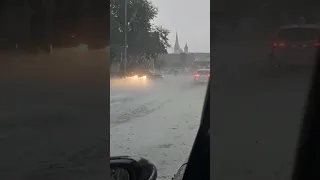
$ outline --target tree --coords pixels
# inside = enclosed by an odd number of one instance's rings
[[[53,30],[52,34],[53,40],[57,40],[61,42],[55,41],[55,44],[62,46],[76,46],[83,43],[88,45],[89,49],[96,49],[105,48],[109,43],[109,31],[110,27],[109,2],[105,0],[97,0],[93,1],[89,0],[52,0],[53,12],[52,16],[53,22],[52,26]]]
[[[6,29],[8,25],[4,24],[0,29],[0,31],[6,30],[4,36],[18,44],[21,49],[25,49],[36,52],[38,48],[49,52],[51,43],[55,47],[59,47],[63,48],[76,46],[80,44],[88,44],[90,49],[105,48],[109,43],[110,16],[108,11],[110,4],[108,0],[44,0],[28,0],[24,1],[18,0],[3,0],[0,5],[1,13],[6,12],[5,10],[9,8],[9,12],[14,12],[10,14],[6,13],[2,14],[6,19],[10,20],[11,24],[20,24],[23,22],[27,21],[26,25],[22,28],[18,28],[10,26],[11,31]]]
[[[127,32],[127,41],[128,45],[127,54],[128,57],[140,56],[156,58],[158,54],[163,53],[167,53],[167,48],[170,47],[168,40],[169,30],[166,29],[160,26],[156,26],[151,22],[157,15],[158,11],[156,7],[148,0],[127,0],[127,15],[128,19]],[[110,38],[111,50],[114,56],[124,50],[124,38],[125,16],[125,0],[111,0],[110,5]]]

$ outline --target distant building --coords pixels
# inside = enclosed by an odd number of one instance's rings
[[[188,66],[192,66],[192,65],[194,61],[194,56],[191,54],[186,54],[185,59],[185,65],[181,60],[181,54],[176,54],[170,53],[172,54],[162,54],[158,56],[158,61],[160,61],[164,62],[165,66],[168,67],[179,67]]]
[[[190,53],[189,50],[187,43],[186,44],[185,43],[184,50],[181,49],[179,43],[178,33],[176,33],[176,36],[173,53],[165,54],[161,54],[158,56],[158,60],[157,62],[165,65],[165,67],[170,68],[197,68],[201,66],[202,67],[210,67],[210,53]]]
[[[184,67],[182,66],[191,67],[195,67],[197,68],[198,66],[205,67],[210,67],[210,53],[186,53],[185,59],[186,57],[186,62],[183,66],[183,64],[181,61],[181,54],[176,54],[172,53],[170,54],[160,54],[158,57],[158,62],[162,62],[164,63],[166,67]]]
[[[195,61],[206,61],[210,62],[210,53],[192,53],[194,57]]]
[[[186,42],[184,49],[184,53],[187,53],[185,54],[190,53],[188,51],[188,47]]]
[[[194,57],[194,60],[195,58],[193,65],[194,63],[194,67],[199,68],[210,68],[210,53],[193,53]]]
[[[174,48],[174,52],[172,53],[177,54],[183,53],[183,51],[180,47],[178,37],[178,33],[176,33],[176,38]]]

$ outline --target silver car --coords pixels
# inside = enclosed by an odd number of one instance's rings
[[[210,69],[198,69],[194,75],[194,83],[208,83],[210,78]]]

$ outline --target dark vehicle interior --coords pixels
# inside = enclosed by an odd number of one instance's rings
[[[312,80],[311,86],[308,97],[307,102],[300,133],[300,138],[298,146],[297,151],[292,179],[294,180],[307,179],[320,179],[319,162],[319,158],[320,146],[318,142],[320,130],[320,124],[319,120],[320,114],[319,107],[320,109],[320,86],[319,82],[320,74],[320,52],[318,47],[317,64],[315,68],[314,73]]]

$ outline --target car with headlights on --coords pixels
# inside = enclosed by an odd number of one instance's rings
[[[138,70],[136,71],[132,71],[129,76],[131,78],[138,80],[161,80],[165,77],[163,75],[147,70]]]

